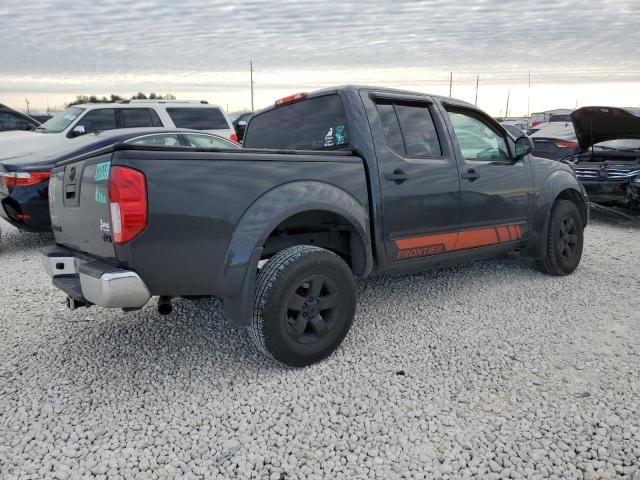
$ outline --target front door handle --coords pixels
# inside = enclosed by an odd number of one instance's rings
[[[404,173],[401,169],[397,169],[392,173],[386,173],[385,175],[385,179],[390,181],[394,181],[398,185],[409,179],[409,175]]]
[[[480,176],[474,169],[470,169],[461,174],[461,178],[466,179],[472,182],[479,178]]]

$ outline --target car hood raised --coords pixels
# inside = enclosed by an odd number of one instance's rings
[[[585,149],[604,141],[620,139],[640,139],[640,109],[609,107],[583,107],[573,112],[571,116],[575,131],[579,147]]]
[[[44,150],[60,143],[67,138],[61,134],[51,134],[29,131],[10,131],[8,132],[0,132],[0,160],[4,160],[37,152]]]

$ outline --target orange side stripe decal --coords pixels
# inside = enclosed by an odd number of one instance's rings
[[[490,227],[440,234],[404,238],[394,240],[398,253],[398,258],[408,258],[446,252],[481,247],[522,239],[522,232],[520,224],[510,224],[494,227]]]
[[[456,250],[474,248],[499,243],[498,235],[495,229],[493,227],[481,229],[462,231],[459,233],[458,240],[455,247]]]
[[[413,248],[417,248],[435,245],[443,245],[447,251],[455,249],[455,247],[459,234],[457,231],[452,233],[440,234],[407,238],[395,240],[396,247],[401,250]]]

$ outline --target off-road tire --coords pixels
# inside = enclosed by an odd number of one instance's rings
[[[553,206],[550,219],[546,244],[546,256],[539,263],[541,270],[548,274],[559,276],[569,275],[576,269],[580,262],[582,255],[584,239],[583,233],[584,229],[581,216],[577,206],[570,200],[558,200]]]
[[[258,350],[284,364],[294,367],[303,367],[320,361],[331,355],[344,339],[352,324],[356,306],[356,289],[353,274],[344,260],[330,251],[314,246],[302,245],[284,249],[272,257],[258,273],[253,300],[252,317],[248,328],[249,336]],[[315,297],[311,295],[315,288],[318,292]],[[335,303],[336,307],[321,309]]]

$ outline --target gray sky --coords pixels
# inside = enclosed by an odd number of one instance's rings
[[[629,105],[640,103],[637,92],[640,88],[640,50],[637,40],[640,12],[637,0],[602,1],[517,1],[486,0],[477,2],[417,1],[306,1],[274,0],[230,2],[185,0],[177,2],[103,0],[90,2],[3,0],[0,6],[0,103],[5,97],[15,104],[29,94],[33,103],[58,105],[80,93],[129,93],[154,90],[203,97],[215,96],[219,103],[231,103],[232,109],[246,106],[247,70],[249,58],[255,60],[258,103],[271,102],[274,95],[340,83],[372,83],[414,87],[436,93],[448,93],[448,72],[453,70],[459,93],[467,97],[478,73],[486,93],[512,89],[519,97],[530,69],[536,85],[576,92],[576,100],[596,94],[597,85],[621,83]],[[603,94],[602,103],[623,101],[613,86],[611,94]],[[502,105],[502,100],[483,98],[490,110]]]

